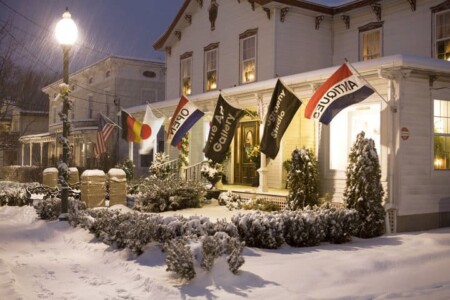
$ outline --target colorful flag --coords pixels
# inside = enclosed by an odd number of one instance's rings
[[[97,134],[97,142],[95,147],[94,148],[94,154],[96,158],[100,157],[101,154],[106,152],[106,144],[108,139],[111,135],[113,132],[115,126],[116,125],[104,119],[105,118],[101,115],[100,114],[99,121],[99,122]]]
[[[176,147],[183,137],[190,129],[190,128],[205,114],[201,111],[191,102],[184,96],[182,96],[178,105],[170,121],[167,137],[168,140],[171,140],[171,145]]]
[[[222,163],[225,157],[231,142],[234,136],[236,126],[240,118],[244,115],[244,111],[231,106],[220,94],[218,100],[214,113],[207,142],[204,151],[206,157],[217,163]]]
[[[153,147],[155,139],[164,121],[164,117],[158,118],[155,117],[149,105],[146,106],[146,111],[142,125],[141,134],[142,141],[140,147],[139,154],[143,155],[144,154],[149,154]]]
[[[270,158],[274,159],[279,152],[281,140],[285,132],[296,112],[302,103],[288,87],[287,87],[278,79],[268,108],[263,135],[260,146],[260,151],[265,154]]]
[[[132,116],[123,110],[121,111],[122,133],[122,138],[130,142],[140,143],[141,141],[141,135],[142,123],[138,121]],[[144,132],[144,136],[149,133],[148,132]]]
[[[312,118],[319,120],[323,124],[328,125],[335,116],[343,109],[351,105],[362,101],[374,93],[373,89],[360,81],[357,76],[355,76],[349,68],[347,64],[343,64],[331,77],[327,79],[325,83],[320,86],[309,101],[305,109],[305,117],[309,119]]]

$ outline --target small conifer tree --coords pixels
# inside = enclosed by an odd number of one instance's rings
[[[301,148],[303,149],[296,149],[292,152],[292,156],[287,179],[289,192],[288,199],[287,197],[288,207],[292,210],[296,210],[304,208],[306,206],[313,206],[319,204],[319,175],[318,164],[313,152],[309,149]]]
[[[359,214],[359,225],[356,230],[356,236],[363,238],[369,238],[379,236],[383,234],[385,229],[384,223],[385,217],[385,212],[382,203],[384,192],[381,183],[381,171],[378,157],[373,140],[369,138],[365,138],[365,133],[363,131],[357,135],[356,141],[352,147],[349,156],[349,162],[346,172],[346,187],[344,193],[344,198],[347,208],[357,210]]]

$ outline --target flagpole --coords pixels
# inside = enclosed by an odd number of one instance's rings
[[[112,123],[112,124],[120,129],[122,129],[118,124],[113,121],[105,115],[102,113],[99,114],[102,116]]]
[[[365,81],[368,86],[373,89],[378,96],[388,105],[393,113],[396,113],[397,111],[397,107],[391,104],[373,87],[355,67],[349,62],[347,58],[344,58],[344,59],[349,66],[356,72],[361,79]]]

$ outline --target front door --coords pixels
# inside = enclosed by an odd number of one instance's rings
[[[242,122],[237,126],[235,136],[236,140],[234,144],[234,155],[235,159],[234,168],[234,184],[251,185],[254,183],[256,176],[256,168],[254,164],[248,157],[247,153],[249,153],[251,149],[259,144],[259,125],[258,121],[250,121],[246,122]]]

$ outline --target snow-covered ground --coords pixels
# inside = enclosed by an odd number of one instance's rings
[[[0,207],[0,299],[222,299],[446,299],[450,299],[450,228],[424,232],[388,235],[369,240],[355,239],[349,243],[341,245],[324,244],[318,247],[302,248],[283,247],[277,250],[246,248],[244,252],[245,263],[237,276],[228,271],[225,259],[218,259],[210,273],[196,267],[197,275],[190,283],[180,280],[176,275],[165,271],[164,254],[156,243],[149,245],[143,255],[134,258],[128,250],[117,251],[95,240],[93,236],[83,229],[70,227],[66,222],[46,222],[37,219],[34,209],[30,207]],[[221,206],[200,211],[202,215],[217,214],[223,217],[226,213]]]

